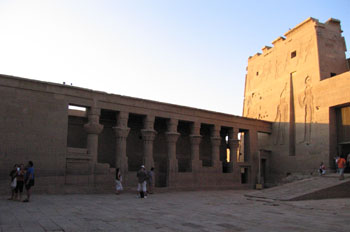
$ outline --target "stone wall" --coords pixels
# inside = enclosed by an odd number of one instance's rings
[[[64,180],[66,164],[67,134],[68,117],[67,110],[67,103],[65,99],[54,93],[46,91],[33,91],[28,84],[24,82],[16,81],[16,88],[9,86],[1,85],[0,88],[0,151],[0,172],[1,180],[8,180],[9,172],[14,164],[26,164],[29,160],[33,161],[36,167],[40,167],[36,174],[42,181],[42,185],[47,186],[54,182],[54,186],[64,184]],[[2,183],[1,188],[8,187],[8,181]]]
[[[135,177],[137,169],[143,164],[149,169],[155,167],[155,187],[182,188],[198,188],[211,186],[236,188],[244,186],[252,187],[256,180],[257,170],[258,141],[257,132],[271,133],[271,123],[259,120],[169,104],[122,96],[75,87],[37,81],[4,75],[0,75],[0,114],[1,118],[0,125],[1,132],[0,137],[0,193],[8,192],[9,172],[14,163],[24,163],[31,159],[34,163],[36,172],[36,182],[35,191],[48,192],[90,192],[113,191],[115,169],[120,168],[124,177],[124,185],[128,188],[134,188],[137,182]],[[233,155],[237,153],[239,141],[238,134],[241,130],[250,135],[246,140],[246,157],[251,157],[244,162],[238,162],[236,156],[232,155],[229,164],[225,158],[225,150],[229,147]],[[251,178],[246,183],[241,184],[241,166],[246,167]],[[81,107],[82,110],[69,108],[73,106]]]
[[[345,56],[346,49],[344,39],[341,35],[340,20],[331,19],[324,23],[320,23],[317,19],[309,18],[292,29],[285,33],[285,37],[280,37],[272,42],[273,47],[264,47],[261,52],[249,58],[246,79],[244,106],[243,116],[265,120],[273,122],[273,132],[269,141],[264,143],[259,149],[271,150],[270,168],[274,178],[283,177],[288,173],[299,172],[309,173],[315,171],[322,160],[329,167],[333,167],[333,157],[338,153],[336,140],[337,134],[335,127],[336,122],[332,118],[332,108],[343,105],[350,104],[349,91],[348,87],[350,83],[349,74]]]

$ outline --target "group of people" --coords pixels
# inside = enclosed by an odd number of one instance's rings
[[[138,196],[141,198],[147,198],[147,195],[153,193],[153,184],[154,172],[154,168],[152,167],[149,171],[145,171],[147,170],[143,164],[140,169],[137,173],[138,185],[137,190],[139,194]],[[116,190],[116,194],[118,194],[123,190],[122,181],[122,175],[119,168],[117,168],[116,173],[116,187],[115,185]]]
[[[26,167],[22,164],[15,164],[9,175],[11,179],[10,188],[11,186],[11,196],[8,200],[13,200],[22,201],[22,195],[24,187],[25,187],[27,195],[27,198],[22,202],[29,202],[31,195],[31,189],[33,185],[34,187],[34,165],[32,161],[29,161]]]
[[[344,180],[344,173],[346,168],[348,168],[350,172],[350,154],[348,154],[346,160],[344,156],[338,156],[334,157],[335,167],[336,165],[336,171],[339,175],[339,180]],[[326,168],[323,162],[320,163],[319,171],[318,171],[321,176],[326,174]]]

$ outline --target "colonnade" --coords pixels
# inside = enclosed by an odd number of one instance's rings
[[[122,173],[128,173],[128,158],[126,152],[127,138],[130,131],[128,124],[129,112],[120,111],[117,115],[116,125],[114,128],[116,141],[115,158],[115,167],[119,167]],[[178,170],[178,162],[176,156],[176,144],[178,139],[181,134],[177,131],[179,120],[174,118],[169,118],[167,121],[167,130],[165,134],[167,145],[167,186],[173,186],[175,177]],[[104,127],[99,122],[101,109],[96,107],[90,107],[87,112],[88,120],[84,127],[88,135],[87,140],[87,146],[88,152],[92,157],[93,164],[98,163],[98,137]],[[143,143],[143,163],[147,170],[154,166],[153,147],[155,138],[158,132],[154,130],[155,115],[145,115],[141,132]],[[193,173],[199,172],[202,167],[202,161],[200,158],[200,145],[202,137],[200,133],[201,125],[201,121],[193,121],[191,124],[190,144],[191,164],[191,169]],[[214,172],[222,172],[222,164],[220,158],[220,146],[222,138],[220,134],[221,126],[215,124],[211,126],[210,142],[211,140],[211,166]],[[234,165],[237,160],[236,156],[239,145],[238,134],[240,128],[226,127],[228,130],[228,146],[230,150],[230,161],[228,165],[229,172],[232,172]],[[255,143],[256,145],[257,141],[249,141],[249,144]],[[258,140],[256,136],[249,137]]]

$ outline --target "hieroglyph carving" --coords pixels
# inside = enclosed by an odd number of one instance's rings
[[[285,85],[283,89],[280,94],[280,102],[278,106],[277,107],[277,111],[275,121],[276,122],[278,123],[277,130],[276,138],[275,139],[274,144],[278,144],[279,142],[282,146],[284,144],[285,134],[285,130],[287,121],[288,111],[288,104],[286,100],[286,95],[287,83],[285,83]]]
[[[311,126],[313,119],[314,108],[313,103],[313,98],[311,82],[311,78],[308,76],[306,76],[305,81],[305,87],[304,94],[300,96],[299,97],[299,104],[301,108],[304,108],[304,139],[299,143],[306,143],[308,146],[311,142]]]

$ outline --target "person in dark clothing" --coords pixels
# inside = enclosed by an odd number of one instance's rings
[[[145,170],[145,166],[143,164],[140,169],[137,173],[138,183],[138,191],[140,194],[140,198],[148,198],[145,195],[145,194],[147,190],[146,186],[147,174]]]
[[[25,177],[25,185],[27,194],[27,198],[22,202],[29,202],[31,195],[31,190],[32,186],[34,186],[34,166],[32,161],[30,161],[28,162],[27,171]]]

